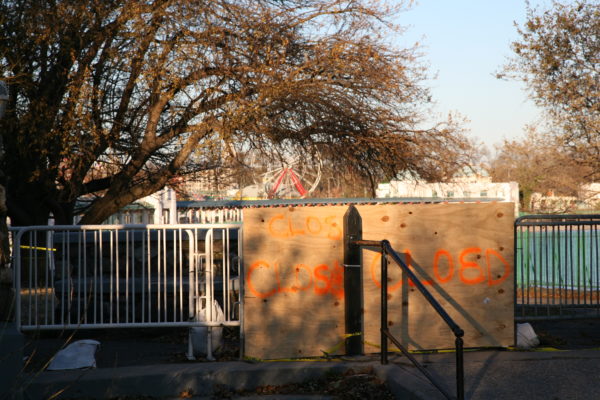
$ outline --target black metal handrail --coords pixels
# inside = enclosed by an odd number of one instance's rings
[[[387,254],[393,259],[413,283],[438,314],[450,328],[455,335],[456,369],[456,398],[460,400],[464,400],[464,374],[463,341],[464,332],[426,288],[393,248],[388,240],[377,241],[363,240],[354,241],[355,245],[366,247],[380,247],[382,252],[381,263],[381,364],[388,364],[388,339],[401,350],[401,351],[427,378],[447,399],[454,399],[415,358],[389,331],[388,324],[387,269]]]

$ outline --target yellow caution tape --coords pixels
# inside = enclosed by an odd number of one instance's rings
[[[531,352],[556,352],[569,351],[565,349],[559,349],[552,347],[540,347],[529,349],[521,349],[513,346],[510,346],[505,349],[509,351]],[[591,350],[593,349],[589,349],[587,350]]]
[[[39,250],[44,251],[56,251],[56,249],[54,248],[50,248],[31,246],[21,245],[20,248],[27,249]]]
[[[321,349],[325,356],[309,358],[293,358],[271,359],[266,360],[252,357],[245,357],[244,360],[251,362],[319,362],[344,361],[344,359],[340,357],[330,357],[329,354],[339,349],[344,342],[342,339],[341,343],[336,344],[330,351],[326,352]],[[501,350],[512,351],[554,352],[563,352],[568,350],[554,348],[552,347],[542,347],[526,350],[521,349],[511,346],[508,347],[500,348]],[[454,353],[455,349],[445,349],[441,350],[409,350],[409,353],[414,354],[427,354],[450,353]],[[491,349],[500,349],[496,347],[488,348],[482,347],[484,348],[469,348],[462,351],[467,352],[484,351]],[[364,344],[379,349],[382,347],[377,344],[363,341]],[[389,352],[394,353],[401,353],[400,349],[390,347]],[[349,334],[344,336],[344,338],[360,335],[361,334]],[[600,348],[592,348],[586,350],[600,350]]]
[[[301,362],[316,362],[345,361],[338,356],[333,358],[330,354],[334,353],[341,348],[347,338],[362,335],[362,333],[343,334],[341,341],[327,351],[320,350],[324,355],[320,357],[296,358],[291,358],[271,359],[265,360],[252,357],[245,357],[244,360],[251,362],[290,362],[288,361]],[[493,349],[497,350],[499,349],[507,351],[523,351],[546,352],[561,352],[569,350],[559,349],[552,347],[542,347],[526,350],[520,349],[513,346],[509,346],[507,347],[481,347],[464,349],[463,352],[468,352],[483,351]],[[414,354],[429,354],[452,353],[456,351],[455,349],[444,349],[440,350],[409,350],[409,353]],[[377,349],[381,349],[380,345],[363,340],[363,344],[373,347]],[[394,347],[389,348],[389,352],[396,353],[401,353],[401,351]],[[593,348],[587,350],[600,350],[600,348]]]

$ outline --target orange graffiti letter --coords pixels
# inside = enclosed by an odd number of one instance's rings
[[[460,278],[463,283],[470,285],[477,284],[485,281],[485,276],[484,271],[479,264],[473,261],[467,261],[466,258],[469,254],[474,253],[476,254],[481,253],[481,249],[474,247],[465,249],[461,252],[459,257],[460,267]],[[469,269],[478,269],[478,275],[470,278],[465,276],[465,271]]]
[[[381,253],[377,253],[373,259],[370,266],[371,278],[373,282],[377,288],[381,288],[381,282],[377,278],[375,273],[378,266],[380,266],[381,257],[382,257]],[[399,289],[402,285],[402,279],[401,279],[393,285],[388,285],[387,293],[392,293]]]
[[[486,251],[486,258],[488,274],[488,285],[491,286],[499,284],[506,280],[511,273],[511,266],[496,250],[487,248]],[[496,280],[492,279],[491,266],[491,255],[495,255],[504,265],[504,274]]]
[[[292,218],[291,216],[288,216],[288,219],[289,233],[291,237],[298,235],[304,235],[306,234],[304,230],[302,229],[295,230],[293,225]]]
[[[441,283],[445,283],[451,280],[453,276],[454,272],[454,264],[453,259],[451,255],[448,251],[444,249],[440,249],[435,253],[433,266],[434,274],[437,280]],[[441,256],[445,256],[448,261],[448,271],[446,276],[442,277],[439,272],[439,260]]]
[[[335,217],[334,216],[330,216],[325,218],[325,223],[329,225],[330,227],[327,237],[332,240],[340,240],[342,236],[342,232],[340,227],[338,223],[335,221]]]
[[[277,214],[271,218],[269,222],[268,227],[270,234],[275,237],[285,238],[290,236],[290,233],[286,230],[285,229],[281,230],[277,229],[277,231],[274,226],[275,222],[281,220],[285,220],[285,218],[283,214]]]
[[[317,235],[321,232],[322,228],[321,222],[320,222],[318,218],[313,216],[310,216],[306,218],[306,226],[307,230],[310,234]]]
[[[280,293],[290,292],[294,292],[293,288],[282,286],[281,279],[280,270],[280,266],[278,262],[276,262],[274,266],[276,282],[277,282],[277,292]]]
[[[270,265],[265,261],[260,260],[255,262],[249,268],[246,277],[248,287],[251,293],[260,298],[267,298],[273,295],[277,292],[277,288],[273,288],[273,289],[267,292],[261,292],[255,288],[252,279],[252,273],[257,269],[262,267],[266,268],[270,268]]]
[[[295,279],[294,286],[293,284],[292,289],[294,292],[299,291],[304,291],[308,289],[309,289],[312,284],[312,274],[310,270],[306,265],[302,264],[299,264],[295,266],[295,271],[294,275]],[[306,271],[308,278],[308,283],[303,286],[301,285],[299,277],[299,274],[301,270],[302,270]]]
[[[315,267],[314,272],[315,281],[314,288],[314,292],[319,295],[325,295],[330,291],[332,282],[330,277],[321,274],[320,271],[326,271],[330,276],[329,266],[322,264]],[[325,283],[325,287],[317,285],[317,280]]]
[[[333,272],[330,280],[331,284],[331,292],[336,298],[340,299],[344,299],[344,270],[335,259],[334,264]]]

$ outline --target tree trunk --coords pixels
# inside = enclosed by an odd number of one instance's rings
[[[18,188],[19,194],[14,191],[10,181],[7,193],[7,201],[8,215],[11,219],[12,226],[20,226],[47,225],[48,220],[51,210],[46,201],[47,197],[44,193],[43,187],[36,187],[30,184],[22,185]]]
[[[79,223],[83,225],[86,224],[100,224],[112,215],[116,213],[124,207],[143,197],[154,193],[163,187],[166,180],[163,175],[161,179],[151,183],[141,184],[133,188],[129,188],[125,190],[119,191],[108,190],[102,197],[96,199],[92,205],[85,213]]]
[[[83,225],[86,224],[100,224],[112,215],[118,212],[122,207],[117,205],[116,201],[101,201],[104,199],[99,199],[96,204],[87,211],[83,216],[79,223]]]
[[[5,178],[4,171],[0,169],[0,245],[0,272],[5,267],[6,267],[10,259],[9,233],[6,221],[7,217],[6,194],[4,183],[6,179]],[[0,135],[0,163],[4,161],[4,147],[2,138]]]
[[[9,235],[8,228],[6,222],[7,215],[6,200],[5,189],[3,185],[0,185],[0,270],[5,267],[6,267],[9,261],[10,257]]]

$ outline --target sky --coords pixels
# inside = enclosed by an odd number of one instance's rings
[[[541,117],[540,111],[527,96],[524,85],[520,82],[500,80],[494,76],[511,54],[510,43],[519,38],[513,22],[521,24],[526,20],[525,0],[419,0],[412,8],[399,15],[398,22],[408,30],[398,39],[401,46],[418,42],[422,45],[423,59],[430,67],[430,74],[437,74],[437,79],[426,82],[436,103],[435,112],[445,116],[450,112],[458,112],[470,121],[466,127],[474,139],[485,144],[491,150],[504,139],[517,139],[524,136],[524,125],[536,123]],[[531,5],[547,8],[551,0],[530,0]]]

